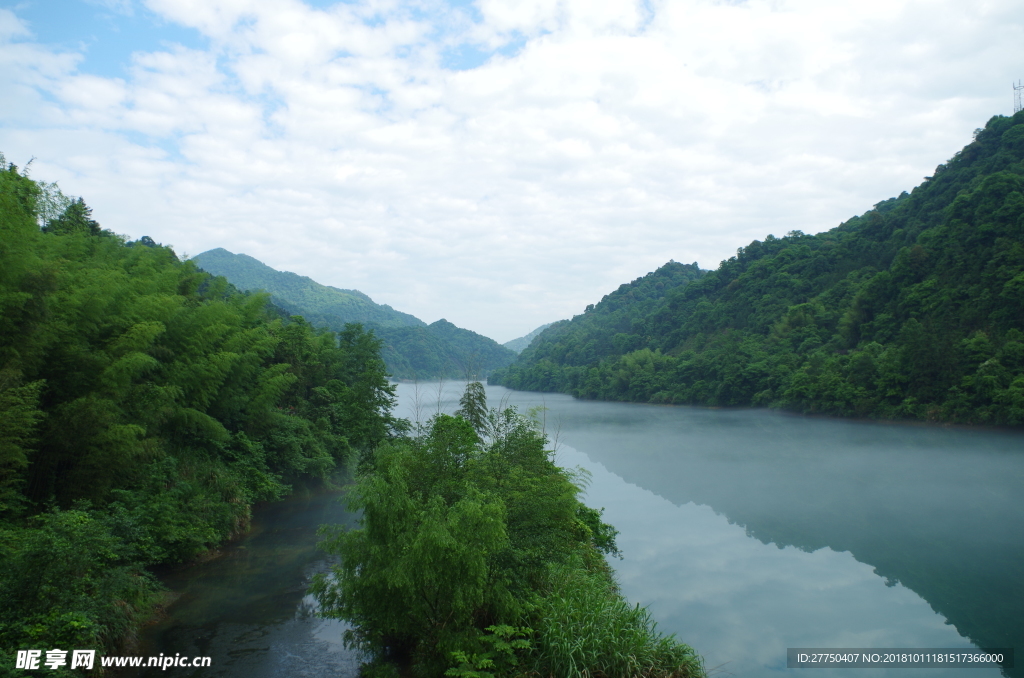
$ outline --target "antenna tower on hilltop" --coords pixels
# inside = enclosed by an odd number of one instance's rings
[[[1014,112],[1015,114],[1019,112],[1024,109],[1024,106],[1022,106],[1022,95],[1021,93],[1024,89],[1024,85],[1022,85],[1020,80],[1018,80],[1018,83],[1013,85],[1015,93],[1015,99]]]

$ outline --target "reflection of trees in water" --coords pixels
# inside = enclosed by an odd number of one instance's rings
[[[316,530],[322,523],[354,524],[355,518],[338,501],[340,494],[299,488],[293,496],[281,502],[262,506],[254,514],[252,531],[236,543],[227,545],[218,559],[167,573],[162,579],[169,588],[183,595],[168,610],[167,618],[143,631],[139,654],[212,656],[219,675],[259,678],[281,675],[357,677],[361,656],[338,645],[342,627],[336,622],[319,619],[316,600],[305,592],[313,575],[328,570],[337,559],[317,549]],[[123,678],[145,678],[167,675],[158,669],[126,672]],[[198,676],[211,669],[201,669],[193,675]],[[330,624],[328,631],[317,631]]]
[[[908,430],[811,419],[795,425],[795,433],[818,434],[811,438],[826,442],[813,456],[792,452],[809,444],[796,438],[724,430],[716,441],[695,440],[699,454],[680,453],[680,438],[657,438],[657,426],[591,423],[573,431],[567,440],[617,475],[680,506],[690,502],[707,505],[765,544],[791,545],[809,552],[825,547],[850,552],[858,561],[871,565],[890,587],[899,582],[922,597],[965,638],[982,648],[1024,647],[1024,501],[1020,492],[1024,458],[1016,453],[1021,439],[1004,438],[1004,454],[972,453],[972,433],[960,431],[943,433],[925,429]],[[847,444],[844,435],[879,435],[878,445]],[[934,436],[953,435],[936,450],[928,447]],[[1006,676],[1024,676],[1021,666],[1003,671]],[[653,431],[645,436],[638,429]]]
[[[315,598],[307,595],[300,602],[297,606],[295,612],[295,617],[298,619],[307,619],[316,618],[319,605]]]

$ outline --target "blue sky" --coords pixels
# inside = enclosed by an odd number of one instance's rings
[[[0,152],[19,165],[34,157],[33,174],[87,200],[102,225],[135,238],[146,234],[189,254],[220,246],[338,287],[353,288],[429,322],[442,317],[503,342],[582,309],[608,292],[672,259],[713,267],[752,240],[795,229],[818,233],[914,185],[962,147],[991,115],[1012,113],[1012,82],[1023,76],[1024,0],[833,0],[461,0],[354,0],[340,4],[325,0],[0,0]]]
[[[36,41],[54,50],[79,53],[83,57],[78,66],[80,71],[108,78],[122,78],[127,77],[131,54],[136,51],[147,51],[164,44],[179,44],[195,49],[203,49],[208,43],[200,33],[193,29],[164,20],[141,5],[93,2],[81,0],[26,0],[22,2],[5,2],[0,5],[13,10],[16,16],[24,21]]]

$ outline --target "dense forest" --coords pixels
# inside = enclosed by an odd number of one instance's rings
[[[491,381],[513,388],[564,392],[583,398],[722,406],[769,406],[810,413],[987,424],[1024,425],[1024,113],[995,117],[975,133],[974,140],[912,191],[879,203],[873,209],[821,234],[807,235],[797,231],[753,242],[706,275],[691,267],[684,281],[681,266],[672,263],[619,289],[577,317],[548,328],[513,365],[492,375]]]
[[[159,586],[147,567],[191,561],[246,529],[254,503],[286,496],[295,483],[317,482],[403,428],[390,414],[394,398],[375,338],[355,324],[338,333],[315,329],[300,317],[282,318],[262,295],[241,294],[148,238],[130,242],[101,228],[82,199],[68,200],[55,185],[36,182],[0,157],[0,644],[2,648],[92,648],[115,655],[157,601]],[[0,655],[0,675],[13,669],[14,651]]]
[[[276,270],[251,257],[218,248],[195,256],[192,260],[204,270],[226,278],[239,289],[250,291],[262,290],[271,294],[272,302],[290,314],[300,315],[313,325],[339,331],[347,324],[357,322],[372,330],[382,343],[382,355],[390,375],[400,379],[423,380],[442,378],[470,379],[486,377],[492,370],[510,365],[517,354],[491,339],[454,325],[443,319],[429,325],[411,315],[399,312],[386,305],[380,305],[358,290],[344,290],[319,284],[308,277]]]

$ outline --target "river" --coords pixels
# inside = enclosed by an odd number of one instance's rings
[[[623,559],[613,562],[625,596],[650,608],[661,629],[694,646],[717,674],[756,677],[799,675],[807,669],[786,669],[786,648],[955,648],[1024,646],[1024,433],[804,417],[762,410],[726,410],[579,401],[563,395],[515,392],[488,386],[488,404],[547,408],[539,415],[563,465],[588,470],[587,504],[605,509],[605,520],[618,528]],[[164,583],[181,596],[164,620],[144,633],[142,654],[211,655],[211,668],[169,670],[179,676],[354,676],[360,658],[340,645],[341,623],[316,618],[314,601],[303,593],[310,577],[330,564],[314,547],[316,526],[324,522],[354,522],[331,496],[301,496],[256,512],[253,533],[225,549],[223,557],[167,577]],[[437,411],[454,412],[464,383],[400,385],[397,415],[424,422]],[[999,676],[997,669],[816,669],[814,676]],[[1024,677],[1020,668],[1003,673]]]

